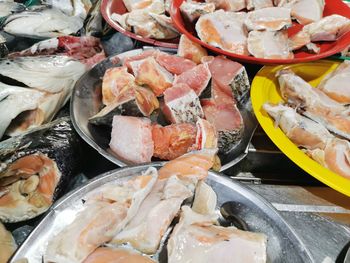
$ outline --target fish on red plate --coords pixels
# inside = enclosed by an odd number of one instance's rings
[[[201,62],[202,57],[207,56],[208,54],[205,48],[204,48],[200,45],[190,40],[186,35],[182,34],[180,38],[179,46],[178,48],[177,55],[181,57],[186,58],[191,60],[197,64],[200,64]]]

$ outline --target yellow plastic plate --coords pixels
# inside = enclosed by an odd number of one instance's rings
[[[266,66],[262,68],[254,78],[251,89],[251,99],[254,112],[261,126],[276,146],[296,164],[311,175],[320,181],[338,191],[350,197],[350,180],[340,176],[319,164],[310,158],[293,143],[283,132],[279,127],[275,127],[273,119],[262,109],[262,105],[267,102],[275,103],[284,102],[279,92],[279,85],[276,77],[275,76],[276,72],[284,68],[293,70],[298,75],[308,82],[314,87],[316,87],[322,79],[339,65],[339,62],[328,60],[321,60],[314,62],[289,65],[271,66]]]

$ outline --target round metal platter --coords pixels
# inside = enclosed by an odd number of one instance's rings
[[[267,237],[267,262],[273,263],[277,262],[290,263],[303,263],[314,262],[308,250],[292,228],[286,222],[276,210],[265,200],[252,190],[246,187],[241,183],[227,179],[214,172],[210,172],[206,181],[214,190],[218,196],[217,208],[218,213],[223,204],[230,204],[231,211],[241,220],[245,222],[249,231],[264,233]],[[25,258],[31,263],[42,263],[42,256],[51,237],[57,233],[74,220],[77,214],[82,208],[82,200],[88,193],[97,188],[106,184],[115,183],[135,177],[152,165],[141,165],[141,166],[131,167],[115,170],[101,175],[93,179],[78,189],[66,195],[59,200],[54,205],[17,251],[10,262],[15,262],[18,260]],[[159,258],[160,262],[167,262],[162,257],[162,251],[166,248],[163,242],[158,251],[154,256]],[[161,163],[156,163],[152,166],[161,167]]]
[[[110,161],[122,167],[130,164],[117,157],[109,148],[110,137],[111,131],[111,127],[100,125],[102,126],[93,125],[89,123],[89,118],[95,115],[102,108],[102,98],[101,87],[103,75],[108,68],[118,66],[120,62],[123,58],[141,53],[145,49],[138,49],[130,51],[108,58],[97,65],[82,76],[75,86],[72,94],[71,101],[70,113],[73,124],[79,135],[90,145],[94,148],[102,155]],[[257,125],[257,122],[253,113],[248,92],[241,102],[237,104],[244,121],[244,129],[243,136],[239,143],[230,151],[226,154],[219,154],[222,166],[221,171],[228,169],[243,159],[247,155],[249,143]],[[171,53],[175,53],[174,49],[159,48],[163,51]],[[159,123],[165,125],[160,119]]]
[[[294,52],[295,56],[293,59],[269,59],[257,58],[252,56],[240,55],[217,48],[202,41],[198,38],[193,25],[185,22],[180,11],[180,6],[186,0],[173,0],[170,12],[173,22],[179,31],[184,34],[193,41],[213,51],[213,52],[227,56],[243,62],[259,64],[281,64],[298,63],[318,60],[335,54],[343,50],[350,45],[350,32],[344,35],[336,41],[330,42],[318,42],[317,44],[321,49],[319,54],[312,54],[307,52],[301,51]],[[338,14],[350,18],[350,8],[340,0],[325,0],[325,6],[323,16],[328,16],[334,14]],[[288,34],[293,35],[302,29],[302,25],[294,22],[292,27],[288,29]]]

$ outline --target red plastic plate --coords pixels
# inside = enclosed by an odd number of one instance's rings
[[[102,0],[101,5],[101,11],[102,15],[109,25],[115,29],[123,34],[128,36],[139,41],[151,44],[157,46],[159,46],[169,48],[178,48],[179,38],[176,38],[168,40],[157,40],[149,38],[145,38],[141,36],[137,35],[132,32],[128,31],[123,28],[116,22],[111,19],[111,15],[114,13],[123,14],[127,12],[127,10],[122,0]]]
[[[318,60],[335,54],[346,48],[350,43],[350,32],[346,34],[336,41],[330,42],[318,42],[317,44],[321,49],[319,54],[312,54],[301,51],[294,52],[294,59],[268,59],[256,58],[252,56],[238,55],[212,46],[201,41],[197,36],[194,29],[194,25],[190,24],[185,24],[180,11],[180,6],[184,0],[173,0],[170,12],[173,21],[178,30],[193,41],[217,53],[230,57],[243,62],[259,64],[284,64],[308,62]],[[326,3],[323,16],[328,16],[334,14],[338,14],[350,18],[350,8],[340,0],[326,0],[325,3]],[[293,35],[302,29],[302,25],[295,23],[292,27],[288,29],[288,34]]]

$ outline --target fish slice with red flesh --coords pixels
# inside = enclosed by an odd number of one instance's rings
[[[157,124],[152,126],[152,136],[154,143],[154,156],[166,160],[171,160],[176,158],[188,152],[194,144],[196,140],[196,127],[194,124],[186,123],[180,124],[174,124],[163,127]]]
[[[154,57],[150,56],[143,60],[134,61],[130,63],[133,72],[134,72],[136,83],[140,85],[145,85],[149,87],[153,91],[156,96],[162,95],[164,91],[168,88],[172,86],[173,80],[174,78],[172,74],[165,69],[165,68],[158,64]]]
[[[190,40],[187,36],[183,34],[180,38],[179,45],[177,53],[178,56],[191,60],[197,64],[201,63],[202,56],[203,57],[208,55],[206,50],[197,43],[194,42]]]
[[[179,75],[186,71],[191,69],[195,67],[196,63],[188,59],[180,57],[181,56],[171,55],[164,52],[158,52],[155,57],[157,62],[168,71],[173,74]]]
[[[188,85],[183,83],[179,83],[168,89],[164,93],[164,103],[163,112],[168,121],[172,123],[195,123],[198,117],[204,117],[203,111],[201,107],[199,99],[195,92]]]
[[[113,119],[112,127],[111,140],[109,145],[113,152],[119,156],[123,160],[128,162],[138,164],[148,162],[150,162],[153,155],[154,149],[154,145],[152,137],[152,132],[151,121],[146,118],[135,117],[116,115]]]
[[[211,74],[209,70],[208,65],[204,64],[200,64],[195,67],[175,77],[173,85],[183,84],[187,84],[190,88],[194,90],[197,95],[200,96],[207,86],[211,78]]]

